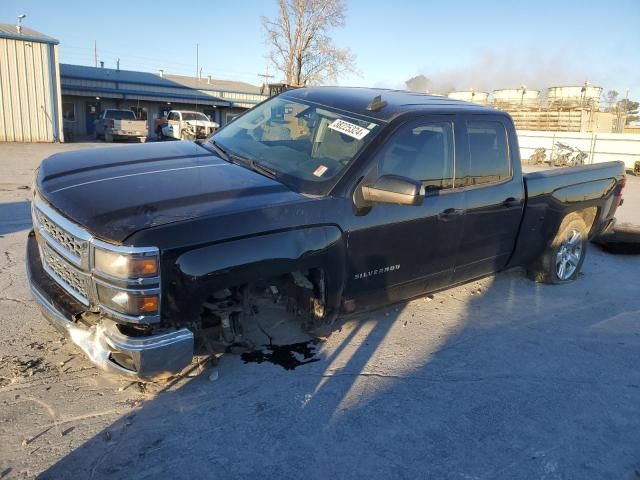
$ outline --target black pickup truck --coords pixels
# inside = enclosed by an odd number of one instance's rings
[[[287,91],[256,106],[201,143],[183,141],[60,153],[43,161],[37,173],[33,204],[33,230],[28,237],[27,264],[31,288],[46,317],[64,332],[101,368],[144,379],[179,371],[190,363],[199,337],[228,346],[238,341],[244,320],[261,312],[254,306],[262,296],[274,294],[311,330],[327,329],[337,316],[433,292],[513,267],[524,267],[534,280],[560,284],[575,279],[584,261],[587,239],[611,227],[625,182],[623,164],[615,162],[522,175],[517,136],[511,118],[501,111],[445,98],[387,90],[323,87]]]

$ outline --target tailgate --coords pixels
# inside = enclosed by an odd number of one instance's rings
[[[136,121],[128,120],[116,120],[115,123],[115,128],[117,129],[133,135],[138,134],[146,134],[147,127],[146,126],[146,121],[142,120],[134,120]]]

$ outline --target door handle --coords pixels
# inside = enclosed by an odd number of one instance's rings
[[[510,197],[505,200],[504,199],[503,206],[504,206],[508,208],[516,207],[521,205],[521,201],[520,200],[513,197]]]
[[[438,218],[442,220],[446,221],[462,214],[464,210],[452,208],[448,208],[438,214]]]

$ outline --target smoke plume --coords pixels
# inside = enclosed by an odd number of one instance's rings
[[[420,69],[421,73],[404,82],[407,89],[416,91],[438,93],[447,93],[451,91],[473,89],[477,91],[490,92],[495,89],[508,88],[517,88],[525,84],[528,89],[545,89],[552,86],[571,85],[580,85],[588,80],[593,83],[598,78],[590,78],[587,72],[577,67],[574,62],[562,55],[545,52],[544,56],[534,50],[524,51],[520,50],[516,51],[507,50],[499,52],[485,52],[478,54],[472,62],[466,65],[433,71],[427,67]]]

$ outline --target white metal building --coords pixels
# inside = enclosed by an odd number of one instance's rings
[[[222,125],[266,98],[259,87],[244,82],[168,75],[161,71],[157,74],[59,63],[59,41],[20,25],[0,24],[0,142],[49,142],[79,139],[94,136],[94,121],[102,110],[108,108],[124,108],[133,110],[139,118],[148,121],[150,135],[154,135],[155,120],[173,109],[196,110],[204,113]]]
[[[60,79],[58,63],[58,41],[28,28],[7,24],[0,24],[0,142],[47,142],[62,141],[62,121]]]

